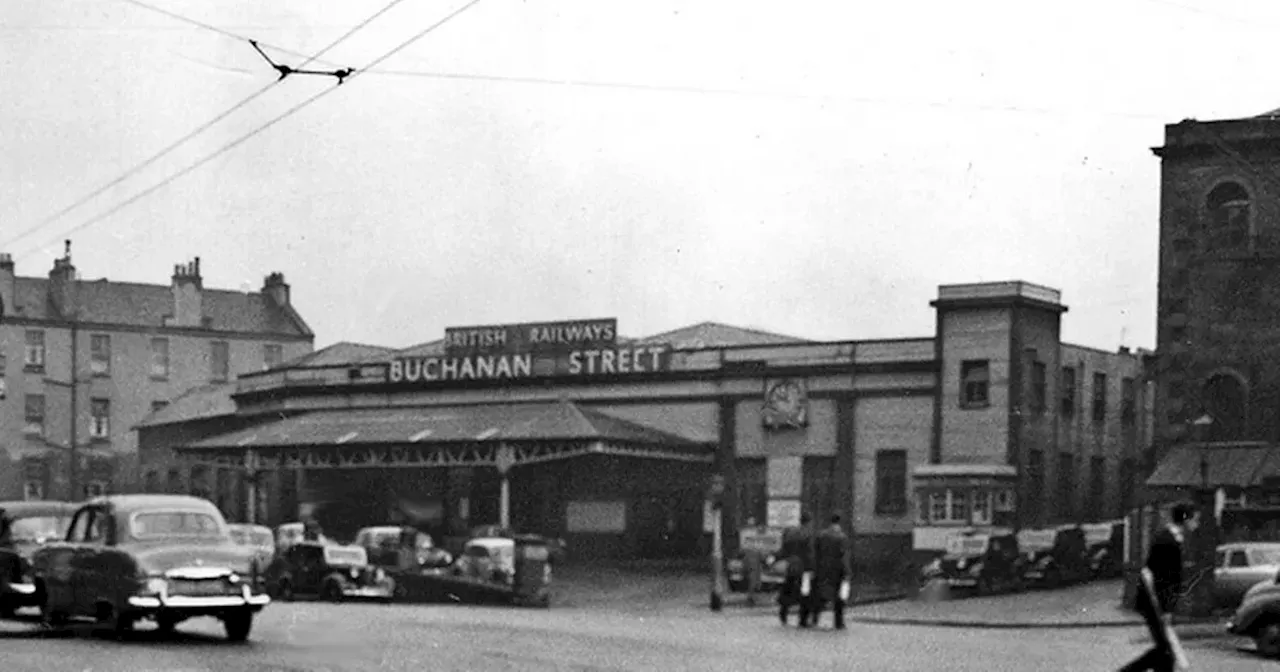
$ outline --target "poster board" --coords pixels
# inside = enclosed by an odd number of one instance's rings
[[[755,550],[765,554],[776,553],[781,550],[783,533],[781,529],[771,528],[762,529],[758,528],[745,528],[739,531],[739,546],[744,550]]]
[[[626,501],[571,501],[566,504],[566,528],[569,533],[623,533],[626,528]]]
[[[770,499],[767,504],[766,526],[770,528],[786,528],[800,525],[801,511],[801,502],[797,499]]]

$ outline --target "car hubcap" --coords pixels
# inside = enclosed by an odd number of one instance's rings
[[[1272,657],[1280,654],[1280,624],[1273,623],[1264,627],[1260,633],[1257,642],[1260,652]]]

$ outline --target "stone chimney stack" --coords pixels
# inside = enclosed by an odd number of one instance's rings
[[[202,299],[202,280],[200,272],[200,258],[196,256],[192,262],[175,265],[172,279],[171,290],[173,298],[173,306],[171,318],[166,321],[168,326],[193,327],[201,327],[204,323]]]
[[[9,253],[0,253],[0,322],[6,316],[13,316],[16,312],[15,306],[16,284],[15,266],[12,257]]]
[[[285,281],[283,273],[278,272],[274,272],[265,277],[262,293],[267,295],[273,300],[276,305],[283,307],[290,305],[290,287]]]
[[[65,240],[65,256],[55,260],[53,269],[49,272],[48,298],[55,311],[62,317],[68,319],[74,318],[77,313],[77,282],[76,271],[71,258],[71,240]]]

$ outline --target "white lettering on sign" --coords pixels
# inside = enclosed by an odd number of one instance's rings
[[[613,341],[616,335],[614,326],[609,323],[581,323],[577,324],[548,326],[535,326],[530,329],[530,342],[535,345],[542,344],[566,344],[581,343],[585,341]]]
[[[446,348],[472,348],[476,347],[491,348],[506,345],[507,341],[507,332],[505,328],[480,328],[476,329],[451,330],[446,332]]]
[[[498,354],[457,357],[441,356],[398,359],[389,362],[388,382],[429,382],[528,378],[534,376],[533,353],[520,354]],[[662,347],[645,346],[632,348],[575,350],[553,360],[551,370],[540,367],[537,375],[568,376],[619,375],[658,372],[666,370],[668,349]]]
[[[620,374],[653,372],[662,370],[661,355],[667,351],[663,348],[642,347],[632,349],[575,351],[569,355],[568,373],[572,375]]]

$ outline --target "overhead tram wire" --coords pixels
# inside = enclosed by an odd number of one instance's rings
[[[166,156],[180,146],[272,89],[284,79],[281,78],[273,81],[196,128],[143,161],[133,166],[117,177],[58,211],[46,217],[27,229],[4,242],[0,247],[6,247],[22,239],[59,219]],[[297,68],[301,69],[316,60],[405,0],[392,0],[389,4],[349,30],[312,56],[302,55],[306,60]],[[143,4],[128,0],[123,0],[135,4]]]
[[[50,240],[56,240],[94,225],[184,176],[231,150],[338,89],[340,84],[327,88],[291,107],[265,123],[246,133],[158,183],[140,192],[111,208],[78,224],[69,230]],[[373,67],[389,59],[401,51],[481,2],[483,0],[471,0],[465,4],[419,32],[369,63],[368,68]],[[351,80],[363,74],[364,69],[357,69],[346,79]],[[27,252],[38,249],[50,241],[47,241]]]

